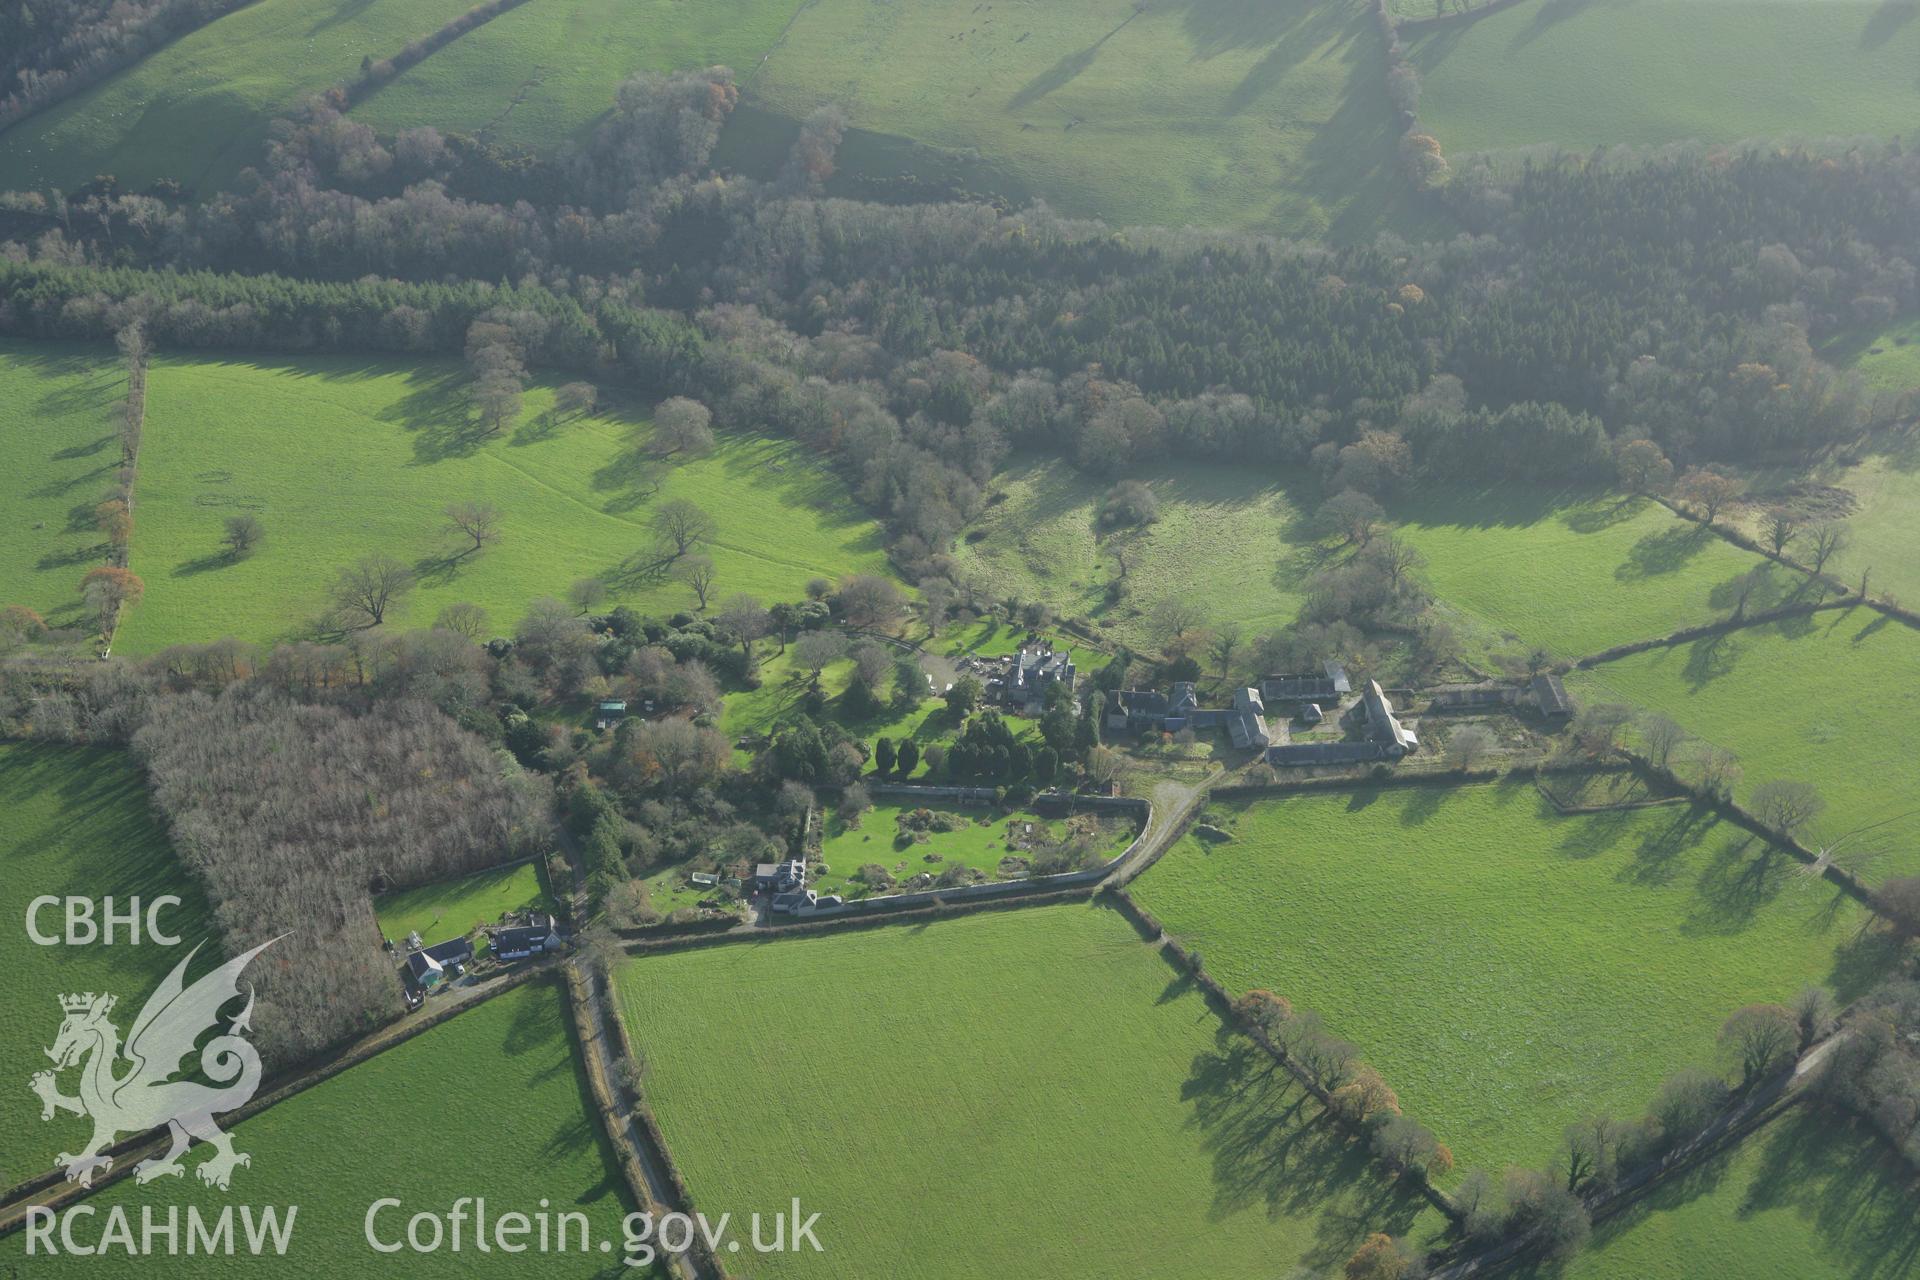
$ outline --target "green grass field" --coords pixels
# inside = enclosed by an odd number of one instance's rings
[[[1450,153],[1489,151],[1542,142],[1581,147],[1614,143],[1653,145],[1689,139],[1708,141],[1912,133],[1920,104],[1920,23],[1904,0],[1712,0],[1650,5],[1588,3],[1584,0],[1533,0],[1472,22],[1411,35],[1409,55],[1423,78],[1420,119]]]
[[[1370,789],[1213,806],[1235,839],[1209,845],[1189,835],[1135,884],[1136,898],[1203,957],[1210,970],[1234,993],[1264,986],[1317,1013],[1381,1072],[1407,1112],[1430,1126],[1465,1168],[1549,1160],[1565,1126],[1602,1110],[1630,1117],[1644,1110],[1667,1073],[1713,1059],[1715,1033],[1726,1014],[1746,1002],[1783,999],[1823,982],[1850,999],[1879,975],[1887,959],[1877,942],[1858,943],[1863,911],[1823,882],[1798,877],[1790,858],[1685,805],[1561,818],[1530,783],[1517,781],[1459,787]]]
[[[1841,334],[1823,346],[1821,356],[1830,363],[1858,371],[1870,386],[1880,390],[1903,391],[1920,387],[1920,315],[1908,315],[1876,330],[1855,329]]]
[[[1213,622],[1236,622],[1251,634],[1286,625],[1297,613],[1308,568],[1293,536],[1299,517],[1283,488],[1248,468],[1223,465],[1170,463],[1137,478],[1148,482],[1159,499],[1159,520],[1142,531],[1102,537],[1096,527],[1097,506],[1112,483],[1052,462],[1021,460],[993,480],[993,492],[1006,494],[965,533],[954,554],[965,569],[981,577],[996,595],[1049,603],[1066,615],[1091,617],[1116,641],[1152,649],[1149,619],[1155,602],[1176,594],[1206,601]],[[1119,574],[1112,547],[1117,542],[1126,548],[1128,593],[1117,605],[1106,602],[1107,583]]]
[[[480,925],[497,923],[504,912],[525,908],[553,909],[538,861],[527,861],[511,867],[489,870],[441,883],[379,895],[374,900],[375,914],[382,936],[399,944],[416,930],[426,946],[469,934]],[[486,942],[477,942],[477,950],[484,954]]]
[[[566,141],[581,141],[612,103],[617,84],[634,73],[725,65],[745,76],[777,39],[794,12],[795,0],[542,0],[513,9],[452,42],[357,105],[352,113],[384,134],[419,124],[483,135],[502,144],[546,152]]]
[[[50,1065],[41,1052],[53,1043],[63,1016],[57,1001],[61,995],[108,991],[118,996],[123,1031],[160,980],[211,932],[212,915],[199,889],[178,863],[132,763],[121,751],[0,743],[0,958],[9,974],[7,1016],[0,1018],[0,1057],[18,1073],[13,1086],[0,1091],[0,1185],[10,1186],[52,1167],[54,1155],[86,1137],[70,1114],[42,1124],[39,1100],[24,1087],[28,1074]],[[168,893],[182,898],[181,906],[164,908],[157,919],[163,929],[182,938],[178,946],[152,945],[143,931],[137,947],[118,935],[113,946],[37,946],[26,932],[27,905],[42,895],[112,898],[122,912],[136,896],[145,904]],[[64,934],[62,907],[41,910],[37,924],[43,934]],[[217,941],[195,961],[195,975],[218,956]],[[71,1094],[76,1076],[69,1072],[61,1083]]]
[[[874,862],[887,868],[899,882],[925,872],[938,877],[946,868],[958,864],[977,870],[989,880],[1020,877],[1000,875],[999,864],[1005,856],[1024,856],[1008,848],[1008,822],[1029,823],[1057,837],[1065,831],[1065,825],[1025,812],[996,816],[983,807],[942,804],[927,805],[938,812],[959,815],[972,820],[969,826],[950,832],[930,832],[926,840],[901,847],[895,844],[899,815],[921,806],[883,800],[861,815],[858,827],[849,826],[838,810],[827,816],[820,856],[830,869],[814,886],[820,893],[845,893],[849,878],[862,866]],[[1103,823],[1099,853],[1105,859],[1119,854],[1133,838],[1133,825],[1119,822]]]
[[[802,7],[757,74],[741,67],[751,106],[793,120],[828,102],[845,106],[853,125],[874,135],[866,150],[896,165],[909,158],[918,172],[939,166],[913,154],[912,143],[977,161],[991,173],[981,184],[1040,196],[1064,212],[1126,224],[1226,226],[1357,238],[1410,217],[1406,192],[1394,173],[1395,125],[1379,87],[1384,51],[1365,4],[1350,0],[1324,5],[1203,0],[1163,7],[1111,0],[820,0]]]
[[[389,625],[425,626],[449,603],[465,600],[486,607],[495,633],[508,634],[533,598],[560,596],[580,577],[603,577],[614,601],[662,612],[694,607],[693,592],[672,576],[644,571],[654,542],[648,523],[653,506],[679,497],[693,500],[716,519],[717,598],[748,591],[769,600],[798,598],[809,577],[885,569],[878,528],[855,507],[839,480],[790,443],[726,436],[713,455],[670,469],[654,491],[639,481],[626,440],[641,420],[619,412],[542,428],[551,389],[530,388],[521,425],[485,442],[472,438],[453,368],[329,359],[291,365],[169,358],[152,369],[132,560],[148,591],[119,632],[117,651],[135,654],[228,634],[263,642],[298,634],[326,609],[328,588],[342,566],[380,552],[418,568],[420,584]],[[501,512],[502,540],[477,555],[452,559],[460,544],[444,531],[444,506],[463,499],[491,501]],[[264,546],[244,562],[228,562],[219,545],[225,517],[243,511],[258,515],[267,533]]]
[[[363,56],[385,57],[471,8],[470,0],[258,0],[185,36],[89,90],[0,134],[0,188],[72,190],[101,174],[117,175],[123,187],[138,190],[160,178],[174,178],[202,195],[229,187],[242,168],[260,163],[271,117],[287,112],[301,97],[357,75]]]
[[[1856,586],[1863,571],[1867,574],[1872,591],[1891,594],[1909,608],[1920,607],[1920,558],[1913,553],[1920,544],[1920,436],[1894,451],[1876,455],[1842,473],[1833,483],[1850,491],[1859,505],[1847,521],[1850,543],[1833,560],[1828,570]]]
[[[1751,628],[1730,636],[1641,654],[1569,678],[1576,695],[1629,703],[1663,712],[1693,733],[1737,754],[1745,774],[1737,795],[1749,798],[1758,783],[1778,777],[1805,781],[1819,788],[1828,805],[1803,842],[1833,841],[1872,824],[1884,824],[1855,836],[1839,849],[1839,860],[1872,880],[1920,870],[1920,801],[1899,780],[1911,777],[1915,750],[1920,750],[1920,691],[1912,676],[1920,667],[1920,634],[1873,611],[1860,609],[1822,613],[1789,625]]]
[[[710,1212],[784,1206],[793,1195],[822,1216],[816,1231],[826,1252],[756,1258],[755,1276],[1034,1277],[1145,1275],[1199,1277],[1330,1273],[1369,1230],[1420,1231],[1422,1201],[1382,1183],[1359,1148],[1337,1136],[1282,1073],[1263,1071],[1227,1037],[1204,1001],[1111,910],[1076,905],[980,915],[916,926],[659,955],[630,961],[620,973],[623,1011],[650,1066],[648,1086],[661,1125],[697,1200]]]
[[[251,1155],[252,1164],[234,1171],[231,1198],[241,1204],[299,1206],[292,1243],[281,1263],[245,1256],[166,1259],[166,1275],[214,1280],[262,1273],[396,1278],[549,1275],[584,1278],[648,1274],[618,1265],[625,1191],[604,1142],[574,1049],[564,998],[554,984],[538,983],[506,993],[274,1107],[232,1130],[237,1149]],[[595,1239],[612,1239],[616,1253],[521,1255],[476,1251],[469,1220],[461,1252],[376,1254],[366,1242],[363,1223],[374,1200],[391,1197],[404,1202],[375,1220],[383,1241],[404,1238],[408,1216],[423,1211],[444,1215],[461,1196],[485,1197],[490,1217],[512,1212],[584,1212]],[[228,1198],[207,1190],[190,1174],[137,1187],[127,1180],[95,1194],[97,1232],[109,1206],[126,1205],[138,1233],[140,1208],[194,1205],[215,1214]],[[154,1262],[116,1254],[22,1261],[29,1275],[115,1277],[153,1274]],[[0,1268],[24,1254],[22,1235],[0,1241]],[[190,1168],[204,1158],[198,1145],[182,1161]]]
[[[107,543],[94,524],[93,508],[114,485],[121,456],[117,408],[126,393],[125,375],[116,360],[100,351],[54,345],[0,344],[0,509],[6,513],[4,536],[0,536],[0,607],[20,603],[42,614],[52,626],[93,625],[82,609],[78,582],[90,568],[105,562]]]
[[[1775,1120],[1736,1148],[1674,1178],[1622,1215],[1601,1225],[1582,1254],[1562,1270],[1523,1270],[1515,1274],[1536,1278],[1549,1275],[1567,1280],[1695,1280],[1702,1276],[1792,1277],[1796,1280],[1899,1280],[1912,1276],[1920,1250],[1920,1221],[1912,1210],[1920,1188],[1914,1174],[1866,1124],[1802,1107]]]
[[[1733,582],[1761,561],[1648,500],[1588,499],[1508,488],[1488,493],[1455,493],[1396,506],[1390,514],[1402,523],[1398,532],[1428,556],[1426,573],[1437,597],[1482,623],[1512,652],[1543,646],[1558,657],[1572,658],[1628,641],[1659,636],[1730,613],[1732,604],[1722,602]],[[1783,570],[1779,573],[1782,593],[1797,576]]]

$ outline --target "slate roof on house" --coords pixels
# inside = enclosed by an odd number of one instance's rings
[[[1250,709],[1235,712],[1226,724],[1233,744],[1237,749],[1265,748],[1270,745],[1271,737],[1263,716]]]
[[[423,951],[417,951],[408,956],[404,966],[407,975],[417,984],[424,985],[432,976],[443,974],[443,966]]]
[[[1279,674],[1263,676],[1260,682],[1260,690],[1266,700],[1333,703],[1352,692],[1350,678],[1342,665],[1336,662],[1327,662],[1321,674]]]
[[[1543,714],[1551,716],[1571,716],[1576,709],[1559,676],[1544,673],[1533,678],[1531,688],[1536,705]]]
[[[1157,690],[1121,690],[1117,696],[1118,705],[1130,716],[1143,715],[1160,716],[1168,713],[1169,701],[1167,695]]]
[[[426,955],[443,966],[454,963],[469,963],[473,958],[474,952],[472,944],[468,939],[462,937],[427,947],[417,954]]]
[[[1417,744],[1417,739],[1401,725],[1377,680],[1370,680],[1365,693],[1366,725],[1368,737],[1394,752],[1403,751]]]
[[[1368,762],[1386,759],[1389,753],[1385,744],[1372,741],[1330,741],[1291,743],[1270,746],[1266,753],[1267,763],[1277,766],[1335,765]]]

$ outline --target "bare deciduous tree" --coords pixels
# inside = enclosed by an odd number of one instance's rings
[[[713,559],[704,555],[689,555],[682,559],[676,572],[681,581],[695,593],[700,611],[706,609],[715,584],[716,571]]]
[[[684,556],[713,537],[717,527],[712,517],[696,504],[687,499],[675,499],[662,504],[654,513],[650,522],[663,556],[672,559]]]
[[[465,501],[450,504],[444,509],[448,532],[471,540],[472,546],[460,552],[463,556],[477,553],[500,539],[500,513],[492,503],[481,501]]]
[[[384,622],[389,609],[412,589],[416,578],[411,570],[390,556],[375,554],[366,557],[341,571],[332,588],[332,598],[344,627],[374,627]]]

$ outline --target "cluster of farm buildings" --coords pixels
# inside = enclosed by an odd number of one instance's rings
[[[426,946],[417,932],[409,935],[402,945],[404,956],[400,972],[410,997],[419,998],[463,974],[475,963],[476,949],[472,937],[465,936]],[[532,911],[509,916],[503,924],[484,929],[491,959],[507,964],[560,950],[564,942],[555,918],[544,912]]]
[[[1356,691],[1343,665],[1329,661],[1320,673],[1264,676],[1257,685],[1235,689],[1229,707],[1201,707],[1194,682],[1175,682],[1168,691],[1131,689],[1121,691],[1106,718],[1106,728],[1142,734],[1224,730],[1236,749],[1261,751],[1269,766],[1296,767],[1397,761],[1420,747],[1417,733],[1404,722],[1377,680],[1368,680],[1350,706],[1343,707]],[[1448,702],[1435,701],[1449,710],[1512,708],[1525,700],[1550,719],[1571,716],[1573,706],[1558,676],[1540,675],[1525,692],[1509,685],[1461,691]],[[1352,729],[1347,736],[1294,740],[1284,727],[1269,724],[1269,717],[1283,714],[1309,728],[1333,718]]]

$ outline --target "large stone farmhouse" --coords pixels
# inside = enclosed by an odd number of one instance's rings
[[[1251,687],[1236,689],[1230,708],[1200,708],[1194,682],[1175,682],[1169,694],[1153,690],[1123,690],[1117,695],[1115,708],[1107,715],[1107,727],[1141,733],[1176,733],[1190,729],[1195,731],[1225,729],[1234,745],[1242,749],[1265,749],[1272,740],[1265,718],[1265,706],[1260,690]]]

